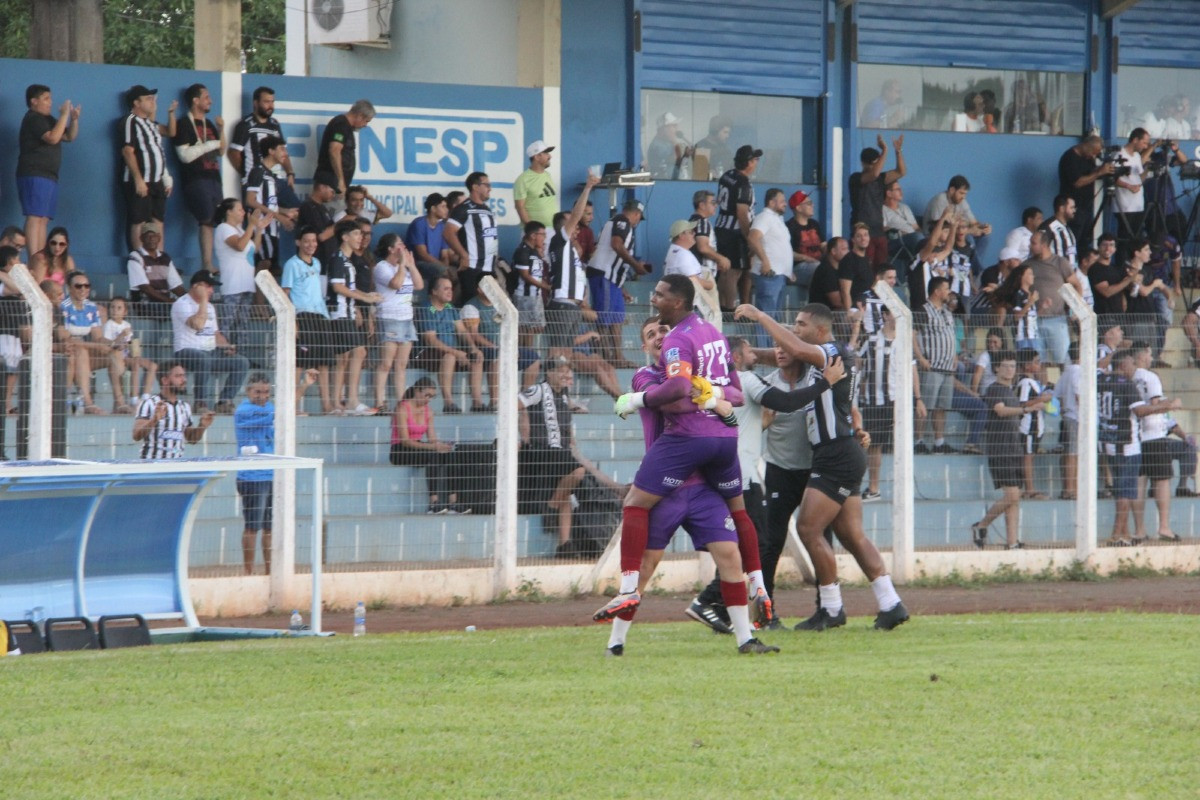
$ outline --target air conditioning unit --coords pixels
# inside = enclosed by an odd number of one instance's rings
[[[362,45],[384,47],[390,46],[393,0],[307,0],[307,24],[308,40],[309,44],[334,45]]]

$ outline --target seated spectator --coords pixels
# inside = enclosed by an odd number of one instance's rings
[[[623,392],[620,385],[615,367],[596,352],[601,335],[595,328],[595,312],[584,308],[582,315],[582,322],[573,341],[569,357],[572,368],[577,374],[591,377],[600,389],[614,399],[618,398]]]
[[[960,353],[956,366],[951,410],[960,415],[968,424],[968,434],[962,450],[964,454],[979,455],[983,452],[980,446],[987,418],[987,409],[979,393],[970,386],[973,371],[976,363],[967,350],[963,349]]]
[[[1194,366],[1200,366],[1200,296],[1190,306],[1182,321],[1182,328],[1191,346],[1190,363]]]
[[[999,327],[993,327],[988,330],[985,342],[985,349],[974,359],[969,385],[972,392],[979,397],[986,395],[987,390],[996,379],[993,369],[993,362],[994,354],[1007,349],[1007,339],[1004,329]]]
[[[7,274],[20,255],[15,247],[0,245],[0,303],[0,375],[4,376],[3,385],[0,389],[0,460],[6,460],[4,453],[5,415],[17,413],[19,409],[16,402],[16,385],[20,360],[24,353],[24,345],[29,342],[30,330],[29,312],[14,281]]]
[[[37,283],[50,279],[62,287],[68,274],[77,271],[77,266],[69,251],[69,235],[66,227],[56,226],[48,233],[46,248],[31,255],[29,269]]]
[[[284,264],[281,286],[296,309],[297,342],[296,349],[297,385],[303,372],[316,369],[323,414],[333,414],[336,410],[329,392],[329,367],[335,363],[332,329],[321,283],[321,264],[315,255],[319,247],[317,231],[307,228],[300,228],[297,237],[297,253]],[[301,414],[301,400],[297,400],[297,411]]]
[[[115,409],[126,408],[128,413],[135,411],[125,400],[123,382],[124,373],[128,370],[130,377],[129,399],[137,398],[139,385],[144,386],[137,401],[143,401],[153,393],[156,381],[157,365],[153,360],[141,356],[140,340],[136,338],[131,323],[127,320],[128,304],[124,298],[117,297],[110,301],[108,308],[108,320],[104,323],[102,337],[112,350],[110,358],[110,373]],[[139,382],[139,371],[144,371],[144,382]]]
[[[359,395],[362,366],[366,357],[366,307],[382,301],[381,295],[373,290],[373,281],[365,286],[367,292],[359,288],[360,273],[352,257],[361,245],[362,231],[357,221],[347,219],[337,223],[335,236],[340,248],[334,252],[328,271],[327,300],[330,310],[333,351],[335,358],[333,374],[333,412],[361,416],[373,415],[377,411],[360,402]],[[343,389],[347,400],[343,405]]]
[[[931,233],[914,261],[907,280],[910,308],[916,311],[922,308],[927,298],[927,288],[931,280],[935,277],[950,279],[952,272],[949,259],[954,250],[954,245],[957,240],[958,223],[948,209],[935,222]]]
[[[691,157],[693,150],[681,137],[679,130],[680,119],[669,111],[660,115],[657,121],[657,131],[647,147],[645,161],[646,167],[654,178],[669,180],[685,180],[690,177],[689,172],[683,165],[685,160]]]
[[[928,288],[928,299],[917,316],[914,340],[914,356],[921,372],[921,397],[930,413],[935,443],[931,449],[923,442],[924,424],[917,426],[918,439],[913,452],[919,454],[950,454],[958,452],[945,442],[945,426],[946,414],[952,407],[958,343],[953,316],[947,305],[950,295],[948,278],[938,276],[931,279]]]
[[[230,343],[243,346],[247,344],[246,332],[257,290],[255,278],[257,254],[261,252],[264,230],[272,221],[272,216],[260,207],[254,210],[247,224],[245,207],[237,198],[226,198],[219,203],[212,221],[214,230],[214,254],[217,270],[222,282],[221,327]]]
[[[860,114],[860,128],[901,128],[911,115],[911,110],[905,107],[903,100],[903,91],[900,82],[894,78],[885,80],[882,85],[878,96],[867,102]]]
[[[680,274],[689,278],[695,287],[697,300],[696,309],[702,318],[713,324],[719,324],[721,315],[719,305],[712,305],[710,294],[717,287],[714,279],[704,277],[702,267],[692,250],[696,241],[696,223],[685,220],[676,220],[669,229],[670,246],[664,261],[663,275]]]
[[[989,525],[1003,513],[1006,525],[1006,550],[1022,547],[1019,537],[1019,505],[1023,480],[1021,455],[1022,441],[1017,422],[1028,410],[1015,395],[1014,386],[1017,367],[1016,354],[1009,351],[999,351],[993,355],[992,362],[996,380],[986,391],[984,401],[988,408],[988,418],[985,430],[984,446],[994,487],[1002,491],[1003,497],[991,506],[980,521],[971,526],[972,538],[975,545],[982,550],[987,544]],[[1030,403],[1030,410],[1036,406]]]
[[[1008,233],[1005,240],[1005,248],[1013,250],[1021,261],[1028,260],[1031,236],[1042,226],[1044,217],[1043,213],[1039,208],[1030,206],[1024,209],[1022,216],[1022,224]]]
[[[707,136],[696,143],[694,158],[697,164],[702,156],[707,156],[708,170],[694,169],[693,178],[697,180],[716,180],[726,171],[733,167],[733,152],[728,143],[731,135],[732,121],[730,117],[718,114],[710,118]]]
[[[450,490],[450,461],[455,443],[440,441],[436,433],[431,402],[438,392],[434,382],[430,377],[421,377],[404,392],[392,415],[390,461],[395,466],[408,466],[424,468],[429,494],[427,512],[431,514],[451,514],[470,513],[471,509],[459,507],[457,494]]]
[[[355,185],[348,187],[345,198],[345,210],[339,212],[334,218],[336,223],[346,217],[359,218],[371,223],[376,224],[393,216],[394,212],[377,198],[371,195],[365,186]],[[373,210],[367,211],[366,203],[370,203]]]
[[[452,305],[453,286],[448,277],[437,277],[429,289],[430,305],[417,309],[416,325],[421,345],[413,357],[414,367],[437,373],[443,402],[443,414],[459,414],[463,412],[452,400],[454,372],[459,369],[469,369],[469,385],[474,409],[487,411],[482,401],[483,353],[469,338],[459,310]]]
[[[389,233],[382,236],[375,250],[376,264],[373,271],[374,290],[384,299],[376,306],[376,315],[382,347],[375,373],[375,407],[381,411],[387,407],[387,379],[389,370],[392,374],[395,396],[399,399],[406,390],[406,372],[413,344],[417,339],[414,317],[414,294],[424,288],[423,278],[416,265],[413,255],[396,233]]]
[[[996,132],[994,121],[986,112],[984,96],[979,92],[971,91],[964,96],[963,105],[963,112],[955,114],[952,127],[954,132]]]
[[[1033,457],[1036,453],[1045,430],[1044,414],[1041,407],[1052,398],[1052,393],[1043,389],[1038,377],[1043,371],[1037,351],[1025,349],[1017,351],[1017,359],[1019,376],[1016,387],[1016,394],[1026,412],[1018,420],[1018,430],[1022,437],[1023,471],[1025,489],[1021,496],[1026,499],[1044,500],[1049,498],[1048,494],[1036,488]]]
[[[457,271],[450,269],[450,258],[452,251],[446,247],[443,235],[444,224],[449,212],[446,200],[441,194],[434,192],[426,197],[424,203],[425,215],[412,220],[407,229],[404,241],[407,248],[412,252],[426,285],[430,285],[437,275],[449,275],[453,281],[457,276]]]
[[[1002,323],[1003,317],[994,300],[994,293],[1004,282],[1015,267],[1022,261],[1013,249],[1006,247],[1000,251],[998,263],[981,271],[979,278],[979,291],[974,295],[970,305],[970,315],[978,325],[996,325]]]
[[[20,252],[26,248],[27,238],[24,233],[19,227],[10,225],[5,227],[0,233],[0,247],[11,247],[18,252],[18,262],[22,263],[20,257]]]
[[[237,353],[237,346],[228,342],[220,330],[212,298],[215,287],[222,284],[217,277],[206,271],[199,271],[192,276],[188,293],[176,300],[171,309],[174,353],[181,366],[195,375],[194,396],[197,412],[209,410],[211,400],[218,396],[216,390],[217,379],[223,376],[224,380],[215,409],[218,413],[234,413],[233,399],[240,389],[249,367],[248,360]]]
[[[103,362],[107,363],[115,387],[116,368],[114,362],[115,351],[103,339],[102,321],[99,307],[89,299],[91,284],[86,274],[75,270],[67,276],[68,297],[61,302],[62,324],[70,339],[68,343],[68,386],[74,383],[86,414],[101,414],[106,413],[94,404],[91,391],[92,363],[98,370]],[[121,403],[113,408],[116,413],[131,413],[133,409]]]
[[[966,199],[971,185],[965,176],[955,175],[950,179],[947,189],[931,198],[925,210],[924,223],[927,231],[932,232],[934,225],[949,209],[960,227],[965,226],[969,235],[976,236],[989,235],[992,230],[991,226],[976,219]]]
[[[141,317],[146,319],[165,320],[169,319],[171,303],[186,293],[180,275],[169,254],[161,248],[161,228],[157,223],[147,222],[140,227],[141,247],[130,252],[126,265],[131,297]]]
[[[480,291],[473,299],[464,304],[461,310],[461,319],[468,339],[483,353],[484,369],[487,381],[490,401],[488,405],[479,404],[471,411],[496,412],[499,401],[498,384],[500,325],[494,305],[484,292]],[[530,348],[518,347],[518,369],[522,374],[522,389],[534,385],[540,373],[541,363],[538,353]]]
[[[1154,369],[1169,368],[1170,365],[1163,361],[1161,355],[1164,348],[1166,331],[1173,321],[1173,311],[1176,298],[1182,299],[1181,279],[1182,251],[1178,241],[1164,230],[1158,228],[1149,235],[1151,251],[1147,267],[1154,279],[1161,281],[1163,287],[1151,293],[1157,315],[1156,334],[1153,342],[1155,357]]]
[[[807,287],[811,285],[812,277],[824,254],[824,239],[819,222],[813,219],[814,205],[811,196],[802,191],[795,191],[789,199],[788,204],[794,215],[786,224],[793,252],[794,275],[798,285]],[[894,182],[891,187],[899,185]]]
[[[888,259],[894,258],[903,248],[913,253],[917,251],[924,237],[917,221],[910,207],[903,201],[904,193],[900,182],[896,181],[887,187],[883,208],[883,224],[888,236]]]
[[[843,237],[833,237],[827,242],[825,256],[814,272],[809,289],[809,298],[811,302],[822,302],[833,310],[847,311],[848,309],[844,307],[838,275],[839,266],[842,259],[849,253],[850,247],[848,240]]]

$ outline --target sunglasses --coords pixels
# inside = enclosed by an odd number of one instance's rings
[[[53,247],[66,247],[68,242],[63,241],[49,241],[49,245]]]
[[[71,288],[78,289],[87,288],[91,288],[91,283],[75,283],[71,285]]]

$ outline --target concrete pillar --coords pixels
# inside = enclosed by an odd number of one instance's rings
[[[195,24],[194,51],[195,69],[237,73],[241,71],[241,11],[240,0],[196,0],[194,26]]]
[[[91,63],[104,63],[103,51],[104,33],[102,0],[43,0],[31,4],[30,47],[30,59]]]
[[[561,87],[561,0],[519,0],[518,13],[518,83],[521,87]]]

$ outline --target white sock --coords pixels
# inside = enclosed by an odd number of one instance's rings
[[[877,602],[880,611],[887,611],[892,609],[901,601],[895,589],[892,581],[889,575],[885,574],[871,582],[871,587],[875,595]]]
[[[738,645],[740,646],[753,637],[753,634],[749,617],[748,606],[744,605],[727,606],[727,608]]]
[[[747,574],[750,589],[749,593],[752,600],[760,588],[766,592],[762,569],[749,572]]]
[[[819,586],[819,594],[822,608],[831,616],[836,616],[843,608],[843,603],[839,583]]]
[[[942,447],[945,443],[945,439],[943,438],[936,438],[934,444],[935,442],[935,446]]]
[[[627,634],[632,624],[633,620],[625,620],[617,617],[612,620],[612,625],[609,642],[607,647],[611,648],[617,645],[624,645]]]
[[[621,577],[619,594],[626,594],[637,591],[640,575],[640,571],[631,571],[629,572],[623,572]]]

